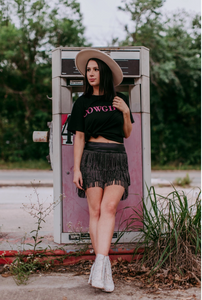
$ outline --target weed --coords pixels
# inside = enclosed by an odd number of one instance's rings
[[[22,251],[18,251],[18,252],[14,260],[10,265],[6,264],[4,266],[4,270],[8,272],[15,277],[14,278],[17,285],[26,284],[29,278],[29,275],[37,272],[49,270],[56,262],[61,263],[68,257],[72,256],[76,257],[81,255],[87,251],[88,245],[79,245],[79,243],[83,241],[79,238],[76,244],[78,246],[73,253],[67,253],[64,248],[66,245],[62,247],[58,247],[53,250],[61,250],[65,253],[59,257],[53,257],[53,251],[50,247],[43,249],[40,245],[42,242],[44,237],[38,235],[46,218],[60,201],[60,198],[58,201],[51,203],[45,207],[45,202],[41,202],[39,196],[35,187],[33,187],[34,191],[36,195],[37,199],[36,203],[32,203],[30,198],[30,204],[23,204],[23,209],[31,215],[36,221],[36,229],[31,231],[30,233],[33,240],[33,244],[25,242],[27,233],[21,241]],[[80,235],[82,228],[79,222],[78,225],[75,229],[76,234]],[[31,247],[31,253],[27,255],[24,251],[25,245]],[[6,262],[5,254],[2,254],[1,256]],[[71,224],[68,225],[72,228]]]
[[[46,170],[50,170],[50,164],[45,160],[40,159],[38,160],[32,160],[11,162],[9,161],[0,160],[0,170],[2,169],[7,170],[20,169],[33,169]]]
[[[198,281],[200,281],[200,262],[201,240],[201,191],[198,192],[194,204],[189,207],[188,199],[184,192],[180,192],[175,189],[165,197],[155,193],[154,187],[151,187],[148,191],[148,196],[146,200],[142,202],[140,211],[133,207],[128,207],[124,209],[132,209],[133,212],[128,220],[124,220],[125,229],[122,233],[122,236],[125,231],[139,231],[139,237],[135,239],[137,243],[134,255],[137,255],[139,249],[144,247],[144,254],[142,259],[137,262],[137,269],[143,266],[150,269],[149,275],[151,276],[160,269],[166,270],[172,273],[173,272],[179,276],[187,275],[193,277]]]
[[[60,201],[53,202],[48,205],[48,207],[44,207],[44,202],[40,202],[39,195],[37,192],[36,188],[32,188],[34,189],[34,192],[37,198],[37,202],[36,203],[32,203],[31,200],[29,205],[25,204],[21,204],[23,205],[23,209],[27,212],[35,219],[36,219],[37,228],[36,229],[31,231],[30,233],[33,234],[32,237],[33,241],[34,239],[34,244],[30,244],[28,243],[26,244],[32,247],[33,247],[33,251],[35,251],[38,249],[36,248],[41,249],[41,247],[39,247],[39,244],[42,243],[43,237],[39,237],[39,232],[42,227],[42,223],[45,222],[46,217],[49,215],[54,208],[59,202]]]
[[[164,165],[156,164],[152,163],[152,170],[201,170],[201,166],[200,164],[196,165],[184,164],[175,162],[171,162],[168,164]]]
[[[30,204],[23,204],[23,209],[31,215],[36,221],[36,229],[30,232],[32,238],[34,242],[33,244],[29,243],[25,243],[26,238],[26,234],[22,241],[23,251],[25,245],[31,247],[32,253],[27,256],[22,251],[18,251],[15,260],[9,265],[4,265],[14,277],[16,284],[26,284],[30,274],[31,274],[41,269],[48,269],[51,265],[51,261],[47,259],[41,259],[46,257],[46,249],[42,249],[40,246],[43,240],[43,237],[39,236],[39,232],[42,227],[42,223],[45,222],[46,217],[49,215],[54,208],[59,202],[60,200],[49,204],[46,208],[44,205],[44,202],[40,202],[39,195],[37,192],[36,188],[33,187],[35,195],[36,195],[37,199],[36,203],[32,203],[30,198]],[[39,252],[36,250],[42,250]]]
[[[189,184],[193,181],[190,179],[188,172],[185,177],[181,178],[181,177],[176,178],[173,183],[175,185],[185,187],[183,186],[189,185],[191,185]]]

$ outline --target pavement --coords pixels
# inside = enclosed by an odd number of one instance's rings
[[[53,171],[51,170],[0,170],[0,187],[13,186],[21,186],[25,187],[25,186],[29,187],[33,185],[38,185],[48,187],[52,187],[53,185]]]
[[[0,232],[3,236],[0,240],[0,250],[18,250],[27,249],[26,243],[32,243],[29,234],[36,226],[36,220],[30,216],[30,202],[37,205],[38,198],[43,205],[44,209],[48,208],[52,202],[53,196],[53,171],[21,170],[0,170]],[[171,184],[177,177],[183,178],[188,173],[192,181],[191,186],[183,189],[184,192],[188,195],[190,205],[195,199],[201,185],[201,171],[152,171],[152,178],[151,182],[155,187],[156,193],[165,196],[174,190]],[[40,236],[44,236],[41,246],[45,248],[49,246],[52,248],[60,246],[54,242],[53,235],[53,211],[51,211],[43,223],[43,227],[40,231]],[[37,186],[36,190],[32,187],[31,183]],[[23,209],[23,204],[28,207]],[[179,186],[177,190],[182,190]]]
[[[40,186],[44,186],[48,187],[53,186],[53,174],[52,170],[0,170],[0,187],[11,186],[32,186],[32,182],[35,186],[36,184],[40,184]],[[201,170],[180,170],[166,171],[158,170],[156,171],[152,171],[151,176],[151,185],[161,185],[168,186],[178,177],[184,178],[188,173],[192,181],[191,186],[197,186],[201,185]]]
[[[6,278],[0,277],[0,299],[3,300],[92,300],[107,300],[105,299],[114,300],[146,300],[150,299],[175,300],[173,299],[182,300],[200,300],[200,288],[193,288],[186,290],[163,290],[159,289],[154,293],[150,293],[146,290],[140,288],[134,283],[125,283],[123,282],[115,283],[115,289],[113,293],[104,293],[103,291],[90,287],[87,283],[88,279],[88,275],[76,276],[73,274],[66,273],[64,274],[52,273],[48,275],[31,275],[27,285],[23,285],[17,286],[12,276]]]
[[[0,250],[8,250],[8,243],[5,241],[9,241],[11,247],[15,250],[16,241],[20,242],[23,236],[27,234],[36,227],[35,220],[30,215],[29,209],[22,209],[22,203],[28,206],[32,203],[37,203],[38,199],[36,194],[36,190],[33,189],[32,182],[37,188],[37,192],[41,203],[42,201],[45,209],[52,203],[53,195],[53,171],[23,170],[0,170],[0,232],[6,234],[6,239],[1,240]],[[197,187],[201,186],[201,171],[152,171],[152,175],[151,184],[155,186],[156,193],[164,196],[173,190],[171,183],[178,177],[184,178],[188,172],[188,174],[192,182],[190,187],[183,188],[184,192],[188,195],[190,199],[194,199],[198,191]],[[51,248],[54,244],[53,237],[53,212],[52,210],[46,218],[46,223],[44,223],[40,235],[45,236],[44,242],[43,246],[51,245]],[[183,189],[178,187],[177,189]]]
[[[200,288],[193,288],[186,290],[163,290],[159,289],[154,293],[150,293],[146,290],[142,289],[134,283],[115,283],[115,292],[107,294],[98,289],[94,289],[87,284],[88,275],[75,276],[76,274],[65,273],[65,274],[52,273],[48,274],[31,275],[27,285],[23,285],[17,286],[13,277],[9,277],[5,278],[0,275],[0,300],[13,300],[17,299],[42,300],[60,300],[81,300],[89,299],[100,300],[104,299],[119,300],[136,300],[157,299],[172,300],[176,299],[181,300],[197,300],[201,298],[201,293]],[[37,187],[37,191],[41,199],[44,199],[44,206],[48,207],[52,201],[53,190],[52,187],[53,182],[52,171],[36,171],[0,170],[0,233],[2,237],[0,240],[0,250],[21,250],[25,246],[23,243],[29,242],[29,236],[25,236],[26,231],[28,234],[36,225],[34,219],[31,218],[29,213],[25,212],[22,208],[22,203],[27,204],[31,201],[36,204],[37,198],[30,182],[34,182]],[[201,185],[201,171],[152,171],[152,183],[155,187],[155,191],[161,195],[166,195],[173,190],[171,183],[178,177],[185,177],[187,172],[192,180],[191,186],[182,190],[189,195],[189,199],[194,199],[198,190]],[[59,245],[54,243],[53,234],[53,213],[50,213],[40,233],[45,237],[41,246],[45,247],[48,245],[52,248]]]

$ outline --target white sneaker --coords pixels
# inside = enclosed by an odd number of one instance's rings
[[[114,290],[114,284],[112,276],[111,263],[108,255],[107,257],[106,255],[105,260],[105,266],[104,283],[104,291],[107,292],[113,292]]]
[[[92,286],[96,288],[103,289],[104,289],[104,281],[105,263],[105,256],[101,254],[97,254],[96,257],[96,259],[94,265],[92,276]]]
[[[91,268],[90,274],[88,282],[89,285],[92,285],[92,277],[94,269],[94,266],[95,262],[94,262]]]

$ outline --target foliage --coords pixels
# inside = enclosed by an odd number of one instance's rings
[[[119,8],[131,16],[131,24],[124,26],[127,33],[126,41],[119,42],[119,45],[133,46],[138,45],[144,46],[150,49],[151,87],[151,153],[153,163],[163,165],[172,162],[177,165],[182,164],[200,164],[200,112],[201,76],[200,70],[201,64],[201,56],[200,15],[192,16],[183,11],[177,12],[170,17],[161,15],[159,8],[163,5],[164,1],[160,0],[122,0],[123,5]],[[112,42],[116,43],[119,39],[116,39]]]
[[[191,271],[199,282],[200,275],[201,232],[201,190],[196,197],[194,204],[190,206],[187,197],[184,192],[180,192],[175,189],[165,197],[161,195],[157,195],[153,186],[148,192],[148,198],[142,203],[141,208],[138,210],[132,207],[124,209],[133,209],[130,218],[124,221],[125,225],[125,231],[139,231],[139,235],[134,239],[137,244],[134,255],[139,251],[139,249],[144,247],[144,253],[143,258],[139,261],[139,266],[149,267],[151,271],[148,273],[151,275],[155,273],[160,269],[167,270],[172,273],[178,274],[178,276],[187,276]]]
[[[62,247],[57,247],[56,249],[52,250],[50,246],[44,249],[41,246],[44,237],[39,235],[42,225],[45,221],[46,218],[59,203],[62,200],[58,199],[57,201],[51,203],[47,206],[45,206],[45,201],[41,201],[38,193],[33,183],[34,192],[37,200],[35,204],[31,200],[32,196],[29,197],[30,203],[28,204],[22,204],[23,208],[30,216],[36,220],[36,228],[30,232],[33,244],[29,243],[25,243],[26,236],[22,239],[21,248],[24,250],[18,251],[13,262],[10,264],[4,264],[4,273],[10,274],[14,276],[14,279],[17,285],[26,284],[31,274],[36,273],[43,272],[49,270],[54,267],[55,264],[62,263],[68,257],[74,256],[75,257],[81,256],[87,251],[88,245],[84,245],[82,240],[77,241],[77,246],[75,250],[71,252],[65,251],[64,247],[67,245],[65,245]],[[60,256],[55,256],[54,250],[62,250],[64,254]],[[30,248],[29,253],[25,250],[24,252],[25,246]],[[5,253],[3,253],[0,257],[6,260]],[[75,230],[72,226],[70,230]],[[78,227],[75,232],[78,233]]]
[[[85,46],[84,29],[82,22],[82,16],[80,12],[80,4],[75,0],[57,0],[50,4],[47,0],[0,0],[0,97],[1,101],[0,122],[0,159],[13,162],[31,159],[44,159],[48,152],[48,145],[43,143],[37,144],[32,142],[32,132],[36,130],[46,130],[48,121],[51,121],[51,101],[46,98],[51,95],[51,50],[56,47],[63,46]]]
[[[201,170],[201,165],[197,165],[183,164],[170,163],[168,164],[162,165],[156,164],[152,164],[152,170]]]
[[[174,180],[173,184],[176,185],[184,187],[186,185],[191,185],[189,184],[193,181],[190,179],[188,172],[185,177],[181,178],[182,177],[178,177]]]
[[[11,170],[16,169],[33,169],[46,170],[50,170],[50,164],[46,161],[42,159],[37,159],[39,160],[28,160],[24,161],[10,162],[6,162],[2,160],[0,160],[0,170],[3,169]]]
[[[134,254],[135,260],[129,263],[125,261],[120,257],[112,262],[112,266],[113,276],[117,279],[126,280],[129,282],[133,280],[141,281],[143,286],[148,288],[153,286],[156,290],[156,284],[160,282],[168,287],[179,285],[187,288],[200,282],[200,262],[201,240],[201,191],[197,194],[194,204],[189,206],[188,197],[182,192],[178,192],[175,190],[166,197],[156,194],[155,189],[151,187],[148,197],[142,204],[140,211],[133,207],[127,207],[123,210],[129,209],[132,210],[131,216],[124,222],[125,226],[125,230],[120,233],[117,242],[125,232],[135,231],[139,231],[139,237],[135,237],[135,249]],[[37,194],[37,204],[24,205],[25,210],[33,217],[36,218],[37,229],[32,231],[34,244],[28,244],[24,243],[23,246],[27,245],[34,250],[27,256],[26,252],[19,251],[13,263],[9,265],[4,265],[5,276],[12,273],[17,284],[26,284],[29,278],[30,274],[42,272],[49,270],[57,271],[72,270],[80,274],[89,275],[92,261],[86,262],[82,260],[75,266],[61,267],[57,268],[56,264],[63,263],[65,259],[71,256],[77,257],[83,255],[86,251],[89,245],[83,245],[78,241],[79,248],[75,251],[70,253],[62,248],[56,248],[64,251],[62,257],[54,257],[52,249],[43,249],[39,247],[43,238],[38,235],[42,223],[50,212],[54,205],[51,205],[47,208],[44,207]],[[0,255],[3,259],[4,254]],[[78,233],[77,227],[75,233]],[[144,217],[142,212],[144,209]]]

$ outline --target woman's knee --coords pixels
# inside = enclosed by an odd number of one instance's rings
[[[99,219],[100,215],[100,206],[96,206],[98,207],[93,207],[92,209],[92,206],[89,210],[90,217],[93,218]]]
[[[110,201],[108,202],[106,202],[102,203],[101,208],[101,214],[104,214],[102,213],[113,216],[116,214],[117,204],[116,202]]]
[[[93,218],[99,218],[100,214],[100,207],[103,194],[103,189],[99,187],[94,187],[92,188],[88,188],[86,191],[87,198],[89,210],[90,217]]]

